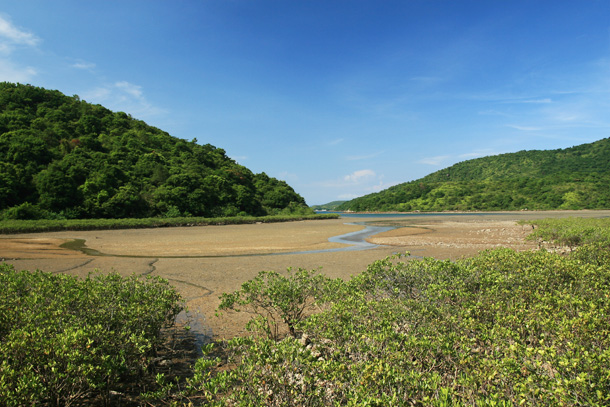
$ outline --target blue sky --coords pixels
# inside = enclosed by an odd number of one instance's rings
[[[224,148],[227,154],[245,167],[285,180],[312,205],[360,196],[421,177],[455,163],[476,157],[523,150],[565,148],[610,136],[610,1],[471,0],[382,1],[356,0],[114,0],[94,1],[72,0],[0,0],[0,80],[41,86],[133,115],[178,137]]]

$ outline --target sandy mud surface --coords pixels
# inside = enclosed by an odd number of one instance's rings
[[[101,231],[74,231],[11,235],[0,235],[0,260],[14,265],[16,269],[41,270],[85,277],[91,272],[98,271],[103,273],[115,271],[123,275],[158,275],[168,279],[181,293],[187,303],[195,328],[218,339],[243,333],[243,325],[248,315],[230,314],[214,317],[220,294],[238,289],[242,283],[254,277],[262,270],[284,271],[287,267],[314,269],[321,268],[326,275],[346,279],[366,269],[367,264],[392,254],[410,252],[413,256],[452,259],[473,255],[482,250],[498,247],[511,247],[517,250],[533,250],[537,244],[523,240],[532,231],[531,226],[517,224],[518,220],[539,219],[549,217],[610,217],[610,211],[521,212],[496,214],[421,215],[405,218],[349,218],[266,224]],[[355,251],[323,251],[329,249],[337,249],[348,245],[328,242],[328,238],[364,229],[364,225],[351,222],[391,226],[396,228],[370,237],[366,240],[379,246],[370,249]]]

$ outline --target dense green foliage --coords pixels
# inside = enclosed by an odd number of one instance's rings
[[[197,362],[191,384],[191,397],[203,398],[211,405],[390,406],[502,406],[525,405],[610,406],[610,258],[606,238],[601,236],[566,256],[544,251],[518,253],[509,249],[497,249],[454,262],[429,259],[404,261],[398,256],[374,262],[365,272],[344,283],[326,279],[317,281],[318,290],[336,295],[326,298],[326,308],[300,321],[295,328],[303,333],[299,340],[290,336],[279,342],[263,336],[233,339],[225,347],[235,368],[219,371],[213,368],[220,360],[210,356]],[[279,302],[290,301],[293,294],[288,290],[274,290],[270,295],[283,297]],[[595,223],[607,232],[605,220],[572,220],[573,225]]]
[[[269,338],[278,339],[282,330],[282,322],[292,337],[296,337],[296,327],[306,316],[307,312],[311,310],[330,295],[329,290],[331,280],[315,271],[311,271],[300,268],[296,270],[289,268],[286,276],[273,271],[262,271],[255,278],[244,283],[239,291],[232,293],[223,293],[218,309],[237,311],[245,310],[255,315],[248,325],[248,329],[261,331]]]
[[[6,219],[101,218],[204,216],[268,215],[297,210],[305,206],[305,200],[287,184],[263,173],[255,174],[226,156],[225,151],[208,144],[202,145],[177,138],[121,112],[113,112],[99,105],[93,105],[80,100],[78,96],[68,97],[59,92],[26,85],[0,83],[0,209]]]
[[[610,269],[544,252],[518,254],[510,250],[495,250],[454,264],[430,259],[403,263],[388,259],[374,263],[365,272],[346,287],[345,298],[334,303],[331,309],[308,318],[300,327],[306,334],[308,344],[289,338],[279,343],[266,339],[243,338],[232,341],[229,346],[239,364],[235,371],[220,373],[225,387],[213,389],[220,405],[235,403],[239,405],[435,405],[609,405],[610,333],[606,317],[610,311]]]
[[[556,245],[573,247],[588,244],[603,244],[610,245],[610,218],[595,219],[573,218],[545,219],[527,222],[537,227],[528,237],[529,240],[536,240],[548,242]]]
[[[610,208],[610,137],[596,142],[565,149],[521,152],[475,159],[459,163],[418,180],[393,186],[381,192],[367,195],[342,204],[336,209],[358,211],[435,211],[458,210],[508,210],[591,209]]]
[[[266,223],[339,218],[338,214],[318,214],[314,215],[304,214],[292,214],[287,215],[259,216],[261,217],[246,216],[211,218],[192,217],[168,218],[89,219],[20,220],[8,220],[0,221],[0,233],[4,234],[15,233],[27,233],[69,230],[97,230],[120,229],[149,228],[181,226],[199,226],[216,225],[239,224]]]
[[[610,139],[606,138],[593,143],[584,144],[565,149],[547,150],[536,150],[524,151],[474,159],[458,163],[448,168],[435,172],[421,179],[426,182],[445,181],[495,180],[503,179],[526,178],[541,178],[549,175],[570,174],[585,174],[606,173],[610,172]]]
[[[0,264],[0,405],[12,406],[37,405],[43,403],[60,406],[69,405],[86,396],[98,395],[107,400],[111,391],[120,389],[123,382],[133,377],[141,377],[149,366],[160,339],[159,333],[164,326],[173,324],[176,316],[183,308],[178,294],[166,281],[159,278],[139,279],[135,277],[124,278],[116,274],[94,276],[81,280],[65,275],[40,272],[16,271],[9,264]]]

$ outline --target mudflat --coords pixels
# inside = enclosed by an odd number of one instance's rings
[[[550,211],[473,214],[430,214],[399,218],[381,217],[351,218],[262,224],[95,231],[72,231],[10,235],[0,235],[0,260],[14,265],[16,269],[39,270],[85,277],[92,272],[117,272],[123,275],[158,275],[169,280],[181,293],[189,308],[193,326],[218,339],[241,334],[248,315],[233,314],[216,317],[215,313],[221,293],[234,291],[262,270],[284,271],[287,267],[318,269],[330,277],[347,279],[363,270],[374,261],[395,253],[410,252],[412,256],[451,259],[474,255],[482,250],[498,247],[510,247],[516,250],[531,250],[538,246],[524,239],[532,230],[531,226],[518,224],[518,220],[539,219],[553,217],[608,217],[610,211]],[[392,230],[369,237],[367,241],[378,246],[366,250],[332,251],[349,245],[329,242],[328,238],[364,229],[363,223],[396,227]]]

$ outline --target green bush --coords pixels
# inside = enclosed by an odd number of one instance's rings
[[[51,216],[48,211],[43,210],[38,206],[32,204],[28,202],[22,204],[8,209],[3,212],[3,218],[7,220],[31,220],[46,219]]]
[[[571,218],[552,218],[526,222],[535,226],[536,228],[528,237],[529,240],[536,240],[562,246],[567,246],[572,248],[583,245],[600,242],[610,243],[610,218]]]
[[[40,272],[17,271],[9,264],[0,264],[0,399],[8,406],[18,406],[45,403],[52,405],[69,405],[87,395],[98,394],[105,398],[125,378],[140,377],[147,368],[160,340],[159,333],[163,327],[173,324],[175,317],[183,308],[180,297],[166,280],[150,277],[143,280],[134,277],[124,278],[117,274],[91,276],[83,280],[65,275]]]
[[[425,405],[436,406],[581,405],[610,406],[610,297],[610,264],[590,254],[598,248],[591,246],[566,256],[544,251],[518,253],[509,249],[497,249],[455,262],[427,259],[406,261],[397,256],[374,262],[360,276],[334,287],[335,297],[326,309],[301,320],[294,328],[303,333],[299,339],[289,336],[279,342],[263,337],[237,338],[225,344],[232,368],[216,372],[212,367],[219,359],[203,358],[196,367],[189,388],[213,405],[400,406]]]
[[[248,325],[249,329],[260,329],[270,338],[279,338],[281,328],[280,323],[284,323],[292,337],[296,337],[296,327],[305,317],[307,312],[328,296],[328,290],[331,280],[315,271],[311,271],[300,268],[295,270],[289,268],[285,276],[273,271],[261,271],[257,277],[244,283],[240,290],[230,293],[223,293],[218,310],[224,310],[239,311],[243,309],[255,315]]]

